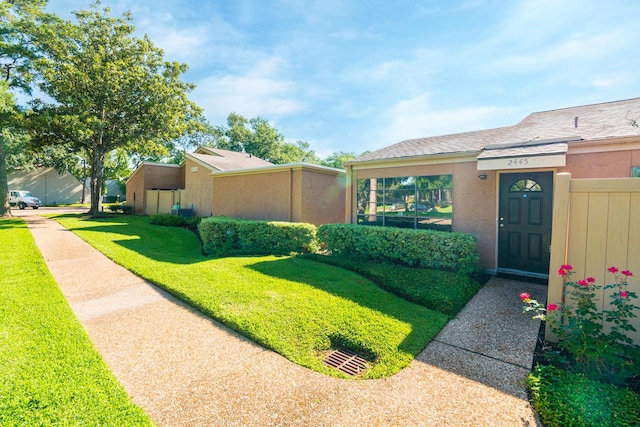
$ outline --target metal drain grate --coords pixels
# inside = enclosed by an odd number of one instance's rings
[[[325,360],[325,363],[330,366],[335,368],[348,375],[354,376],[359,374],[368,367],[367,361],[360,356],[348,350],[338,349],[329,353]]]

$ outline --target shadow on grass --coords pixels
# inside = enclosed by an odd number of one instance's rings
[[[123,239],[111,238],[112,242],[148,258],[157,261],[178,264],[194,264],[208,260],[203,254],[200,241],[196,235],[187,229],[149,224],[149,218],[145,216],[113,215],[105,218],[95,218],[73,214],[54,216],[54,219],[61,218],[68,218],[97,223],[96,225],[77,227],[68,227],[69,230],[81,235],[85,233],[107,233],[113,235],[122,235]]]
[[[430,340],[445,326],[448,320],[445,315],[402,299],[377,287],[372,281],[362,278],[367,281],[360,284],[352,280],[348,286],[332,280],[322,280],[322,275],[307,274],[306,270],[311,266],[320,269],[326,269],[329,274],[331,269],[340,268],[309,260],[292,257],[270,261],[258,262],[247,266],[263,274],[278,278],[306,284],[341,298],[349,300],[359,305],[379,312],[411,325],[411,331],[397,348],[401,351],[415,355],[419,354]],[[351,348],[356,351],[365,349]]]
[[[8,217],[0,217],[0,229],[8,229],[27,228],[26,224],[21,218],[15,217],[10,217],[6,216]]]

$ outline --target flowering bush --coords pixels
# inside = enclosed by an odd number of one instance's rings
[[[558,272],[563,278],[563,297],[561,302],[549,304],[546,308],[537,301],[530,298],[528,293],[520,293],[520,299],[526,304],[522,312],[534,312],[534,318],[546,321],[549,328],[558,338],[560,347],[572,356],[578,370],[590,375],[615,381],[617,377],[625,377],[634,369],[633,356],[640,348],[634,345],[627,332],[636,331],[629,319],[636,317],[635,311],[640,308],[632,301],[637,298],[636,293],[628,290],[628,278],[634,275],[629,269],[621,271],[615,267],[611,267],[607,270],[614,275],[614,283],[603,286],[596,284],[596,280],[592,277],[575,281],[570,279],[574,273],[572,265],[565,264],[561,266]],[[603,289],[615,289],[611,296],[611,310],[599,310],[597,304],[597,294]]]

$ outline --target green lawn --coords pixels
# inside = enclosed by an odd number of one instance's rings
[[[0,309],[0,426],[28,426],[51,425],[74,426],[143,426],[152,424],[142,410],[133,404],[91,343],[50,274],[24,222],[18,219],[0,219],[0,287],[2,294]]]
[[[113,260],[139,275],[153,282],[254,341],[274,350],[296,363],[330,375],[343,376],[340,372],[326,366],[322,361],[323,355],[331,348],[344,347],[361,353],[371,361],[371,367],[363,374],[362,378],[378,378],[394,374],[407,365],[441,329],[448,322],[445,315],[409,302],[384,291],[370,281],[353,272],[322,263],[300,258],[267,256],[212,259],[202,255],[196,235],[184,229],[150,225],[147,217],[119,216],[98,220],[68,215],[55,218]]]

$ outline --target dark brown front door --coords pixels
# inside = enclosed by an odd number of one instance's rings
[[[551,238],[551,231],[553,188],[553,172],[523,172],[500,174],[499,228],[498,237],[498,266],[499,272],[539,276],[548,275]]]

